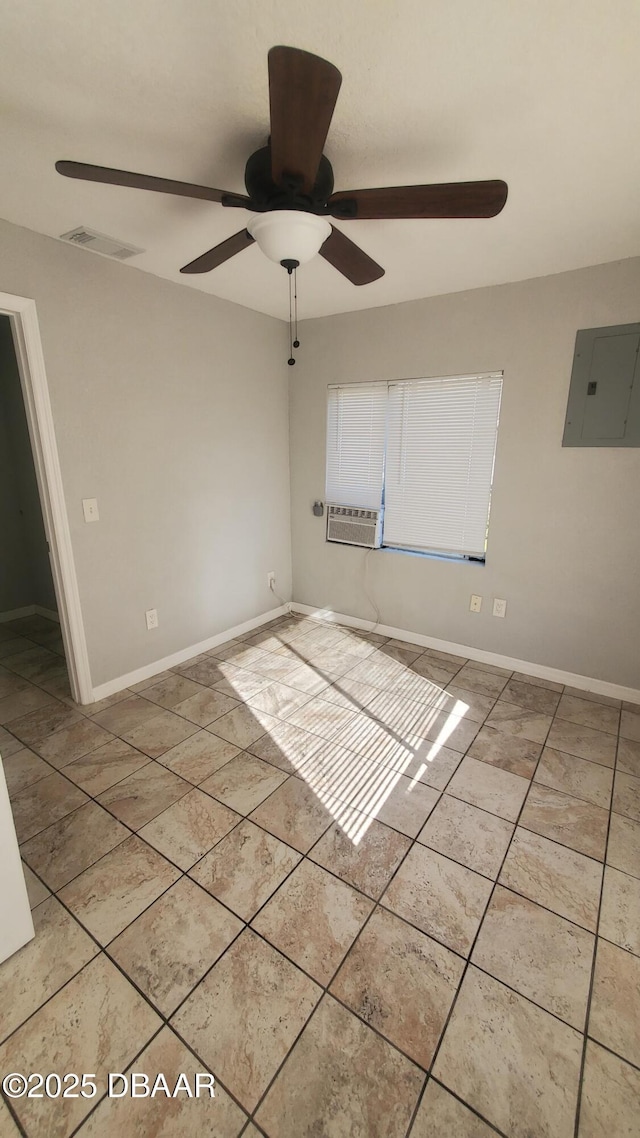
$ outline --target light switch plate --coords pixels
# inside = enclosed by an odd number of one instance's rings
[[[85,522],[95,522],[99,520],[98,503],[96,498],[88,498],[82,500],[84,518]]]

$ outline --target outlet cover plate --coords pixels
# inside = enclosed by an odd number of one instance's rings
[[[96,498],[82,499],[83,513],[85,522],[95,522],[99,521],[98,503]]]

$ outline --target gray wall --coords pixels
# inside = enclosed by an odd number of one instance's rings
[[[0,316],[0,545],[2,549],[0,560],[0,614],[35,604],[54,611],[57,607],[28,430],[9,317]]]
[[[94,686],[185,648],[276,606],[266,582],[268,572],[275,569],[280,596],[291,595],[286,334],[280,322],[3,222],[0,226],[0,290],[36,299],[93,681]],[[90,525],[83,522],[81,499],[97,497],[101,520]],[[143,615],[147,608],[158,608],[159,628],[148,633]]]
[[[640,258],[569,273],[308,322],[302,328],[299,361],[290,378],[294,599],[370,620],[374,614],[364,592],[364,551],[324,543],[324,521],[311,516],[312,501],[324,495],[326,386],[330,383],[505,370],[504,385],[486,566],[454,563],[386,551],[372,553],[368,562],[369,588],[379,605],[382,622],[403,629],[633,687],[640,688],[640,449],[561,448],[576,329],[636,321],[640,318]],[[506,619],[491,617],[492,597],[507,598]],[[481,614],[469,613],[470,593],[485,596]]]

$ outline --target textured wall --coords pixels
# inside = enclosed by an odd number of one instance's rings
[[[295,599],[370,620],[374,614],[364,592],[364,552],[324,543],[324,522],[311,516],[312,501],[324,495],[326,386],[330,383],[505,370],[487,562],[485,566],[459,564],[386,551],[369,556],[369,587],[379,605],[382,623],[624,685],[640,687],[640,449],[564,448],[560,447],[577,329],[636,321],[640,310],[640,258],[554,276],[308,322],[302,327],[299,361],[291,378],[292,519]],[[507,598],[506,619],[491,616],[492,597]],[[481,615],[468,612],[471,592],[485,596]]]
[[[268,570],[276,570],[279,594],[290,595],[290,552],[287,368],[284,359],[285,338],[280,322],[3,222],[0,226],[0,290],[36,299],[94,687],[275,607],[266,583]],[[90,525],[83,522],[81,499],[97,497],[101,521]],[[160,628],[148,633],[143,615],[147,608],[157,608]]]

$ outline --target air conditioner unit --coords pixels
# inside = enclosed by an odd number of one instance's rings
[[[382,530],[382,510],[368,509],[335,505],[328,505],[326,541],[370,548],[379,548],[381,544]]]

